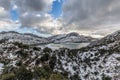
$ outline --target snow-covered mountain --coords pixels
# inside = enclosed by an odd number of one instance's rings
[[[39,37],[39,36],[27,33],[23,34],[17,32],[11,31],[7,32],[1,32],[0,35],[0,40],[7,40],[9,42],[18,42],[26,44],[44,44],[49,43],[48,39],[47,38]]]
[[[119,42],[120,40],[120,30],[115,32],[111,34],[110,34],[103,38],[102,39],[91,42],[92,43],[88,46],[93,46],[102,45],[106,45],[113,42]]]
[[[76,33],[63,34],[52,36],[47,38],[43,37],[40,37],[36,35],[28,33],[24,33],[24,34],[12,31],[8,31],[10,32],[0,32],[0,40],[5,40],[9,42],[18,42],[26,44],[33,44],[37,45],[41,44],[54,43],[78,43],[85,42],[89,42],[93,40],[94,40],[94,39],[90,37],[86,37],[82,35],[80,35]]]
[[[73,33],[65,34],[61,34],[49,37],[48,39],[52,42],[57,43],[76,43],[87,42],[91,42],[92,40],[96,40],[94,38],[87,36],[79,35],[78,33],[72,32]]]
[[[0,79],[3,80],[7,74],[11,78],[10,76],[12,73],[12,80],[40,80],[38,79],[43,80],[120,80],[120,31],[118,31],[114,33],[107,36],[100,40],[93,42],[88,46],[80,49],[71,49],[63,48],[56,50],[51,50],[50,48],[46,48],[42,49],[38,47],[34,47],[19,43],[10,43],[12,42],[5,43],[1,43],[0,46],[0,73],[2,73]],[[23,67],[24,65],[24,69]],[[8,76],[7,77],[8,80]]]

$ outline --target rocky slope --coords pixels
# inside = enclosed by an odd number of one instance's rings
[[[6,76],[10,78],[11,78],[12,75],[12,80],[40,80],[38,79],[43,80],[41,79],[48,80],[120,80],[120,31],[119,31],[107,36],[100,40],[96,41],[92,43],[88,46],[80,49],[72,49],[62,48],[54,51],[49,48],[46,48],[42,49],[38,47],[34,47],[19,43],[3,42],[1,42],[0,47],[0,63],[1,69],[0,67],[1,75],[0,80],[2,80],[6,79]]]

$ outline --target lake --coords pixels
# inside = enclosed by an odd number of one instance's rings
[[[58,44],[52,43],[51,44],[41,45],[38,46],[42,48],[48,47],[54,50],[56,49],[63,48],[76,49],[78,49],[86,46],[90,44],[88,43],[62,43]]]
[[[2,72],[3,67],[2,69],[3,65],[4,66],[1,62],[0,64],[0,75]]]

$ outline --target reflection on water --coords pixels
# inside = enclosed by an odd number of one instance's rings
[[[52,44],[40,45],[39,46],[39,47],[44,48],[44,47],[48,47],[54,49],[65,48],[74,49],[78,49],[86,46],[90,43],[64,43],[58,44],[50,43]]]

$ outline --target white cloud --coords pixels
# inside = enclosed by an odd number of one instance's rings
[[[40,30],[37,31],[48,32],[50,32],[51,28],[52,30],[54,25],[54,20],[51,15],[50,15],[46,13],[52,9],[52,6],[53,0],[33,0],[35,1],[31,0],[21,0],[23,1],[17,0],[8,0],[10,1],[4,0],[0,0],[0,7],[1,5],[0,12],[0,17],[2,20],[5,19],[3,20],[5,21],[1,21],[2,28],[1,26],[2,29],[4,25],[5,30],[6,28],[10,28],[12,27],[8,27],[8,24],[12,25],[11,24],[10,22],[9,24],[7,20],[10,19],[10,16],[5,18],[6,17],[2,17],[7,15],[4,14],[7,14],[11,6],[11,8],[18,11],[19,13],[19,18],[22,25],[22,27],[29,27],[27,28],[32,27]],[[48,30],[50,31],[47,31]]]
[[[22,17],[21,15],[21,20],[22,26],[31,27],[32,27],[38,30],[39,31],[43,32],[52,33],[60,27],[61,27],[61,23],[57,20],[55,20],[50,14],[44,13],[38,14],[34,13],[36,14],[32,13],[34,14],[26,13],[25,14],[24,13]]]
[[[0,19],[3,19],[11,17],[10,16],[8,12],[9,11],[7,11],[2,7],[0,7]]]
[[[64,4],[63,5],[63,11],[62,16],[58,19],[54,19],[51,14],[46,13],[49,12],[52,8],[53,1],[57,1],[55,0],[15,0],[0,0],[0,19],[1,29],[5,28],[13,28],[17,25],[14,26],[14,23],[8,22],[11,21],[10,16],[9,10],[14,3],[13,9],[17,10],[19,14],[19,18],[22,25],[22,27],[26,27],[36,29],[37,31],[55,34],[72,32],[73,31],[80,33],[80,34],[98,36],[107,35],[107,34],[120,29],[119,23],[120,21],[120,1],[118,0],[65,0]],[[13,27],[9,27],[9,24],[12,25]],[[61,0],[57,0],[58,2],[63,1]]]
[[[3,31],[7,30],[5,31],[10,30],[14,30],[19,29],[17,28],[21,25],[10,20],[0,20],[0,31],[5,30]]]

